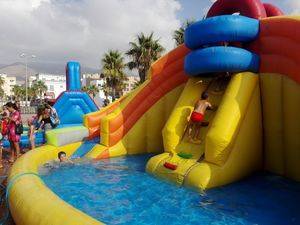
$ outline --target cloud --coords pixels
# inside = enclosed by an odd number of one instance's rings
[[[300,12],[300,1],[298,0],[289,0],[286,2],[286,6],[290,13],[291,14],[295,15],[295,14],[297,15],[298,14],[299,16]]]
[[[157,38],[160,38],[161,42],[168,50],[174,48],[174,43],[172,40],[172,32],[180,25],[180,21],[176,17],[176,13],[180,10],[181,6],[178,1],[174,0],[100,0],[0,0],[0,19],[1,23],[0,42],[0,64],[19,61],[18,56],[21,52],[26,52],[34,54],[38,56],[37,61],[55,63],[60,62],[64,63],[69,60],[78,60],[87,66],[94,67],[99,67],[101,55],[106,51],[110,49],[118,49],[125,51],[128,47],[128,42],[133,40],[136,34],[140,32],[150,33],[151,31],[155,32]]]

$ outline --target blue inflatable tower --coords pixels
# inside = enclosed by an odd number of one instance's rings
[[[67,90],[58,97],[54,106],[59,116],[61,125],[64,126],[69,126],[82,124],[83,120],[83,115],[88,113],[93,112],[98,110],[98,108],[94,102],[91,98],[87,93],[81,91],[80,68],[80,64],[77,62],[68,62],[66,68],[66,74]]]

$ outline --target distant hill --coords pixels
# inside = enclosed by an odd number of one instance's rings
[[[0,69],[0,73],[5,73],[9,76],[13,76],[17,77],[17,80],[21,81],[25,81],[25,65],[22,63],[17,62],[10,65],[2,66]],[[29,76],[37,74],[37,71],[33,69],[30,67],[29,66],[27,70],[28,76]]]
[[[35,63],[28,64],[28,76],[34,75],[38,73],[42,73],[59,74],[64,75],[65,73],[65,65],[63,64],[47,63],[41,63],[33,62]],[[5,73],[9,76],[15,76],[19,82],[24,82],[25,80],[25,64],[20,62],[18,62],[8,65],[0,65],[0,73]],[[82,66],[81,70],[83,74],[84,73],[96,73],[100,71],[97,69]]]

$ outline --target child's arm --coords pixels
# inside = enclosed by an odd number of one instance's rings
[[[208,102],[208,110],[215,111],[216,111],[218,107],[217,106],[213,106],[212,104]]]
[[[44,121],[40,121],[42,122],[39,122],[37,127],[36,130],[38,130],[42,128],[44,124]]]
[[[42,116],[43,115],[39,116],[38,121],[38,123],[42,123],[41,122],[43,118]]]
[[[67,162],[71,164],[76,164],[69,158],[68,157]]]

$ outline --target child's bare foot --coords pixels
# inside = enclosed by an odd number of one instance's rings
[[[14,163],[15,160],[12,158],[11,158],[7,161],[10,163]]]
[[[201,142],[201,139],[193,139],[193,142],[191,143],[197,144],[201,144],[202,140]]]

